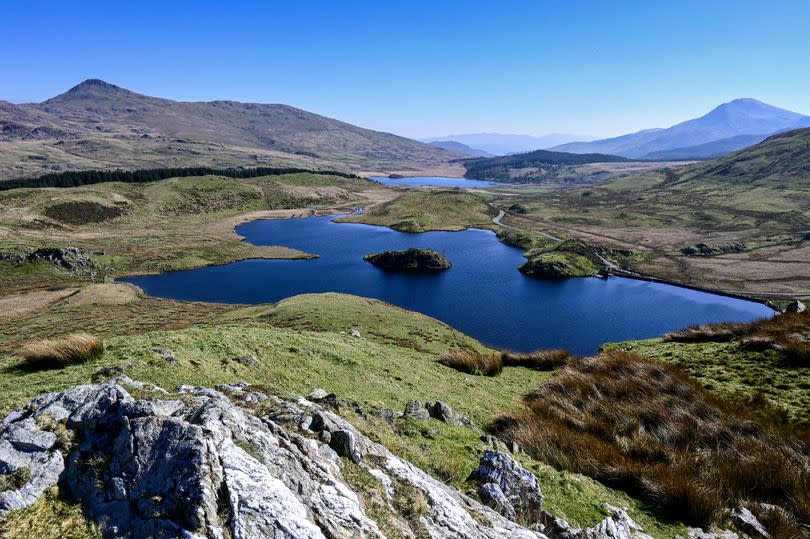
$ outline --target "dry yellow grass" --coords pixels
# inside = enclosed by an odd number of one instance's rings
[[[502,363],[501,356],[497,354],[484,354],[473,351],[463,350],[453,350],[442,352],[439,357],[440,363],[458,371],[476,375],[494,376],[498,374],[502,371]]]
[[[23,346],[18,354],[25,360],[25,366],[32,368],[47,368],[62,367],[72,364],[82,363],[101,357],[104,351],[103,343],[100,338],[86,333],[77,333],[56,339],[48,339],[31,342]]]

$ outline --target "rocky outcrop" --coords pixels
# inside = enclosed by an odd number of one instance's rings
[[[471,474],[469,480],[479,483],[478,494],[483,502],[511,520],[520,520],[526,522],[537,521],[541,519],[541,511],[543,499],[538,479],[531,473],[509,456],[501,452],[488,450],[480,460],[479,466]]]
[[[212,389],[183,386],[174,394],[121,377],[98,385],[86,385],[39,397],[0,422],[0,472],[9,473],[24,467],[31,471],[24,486],[0,494],[0,514],[31,505],[44,490],[58,482],[82,503],[105,537],[269,538],[384,537],[380,523],[368,514],[359,492],[352,490],[341,472],[347,465],[364,467],[384,488],[377,496],[391,518],[387,525],[396,527],[404,537],[543,538],[543,534],[521,526],[423,472],[365,436],[338,415],[306,399],[284,400],[253,391],[246,383]],[[419,513],[400,514],[402,492],[424,501]]]
[[[744,507],[739,507],[731,510],[729,514],[730,518],[736,529],[750,537],[758,539],[770,539],[771,536],[750,510]]]
[[[409,419],[413,419],[426,421],[431,419],[435,419],[452,425],[461,426],[474,427],[473,423],[468,419],[462,416],[449,405],[441,401],[429,402],[423,402],[415,400],[407,401],[404,411],[403,416]]]
[[[386,271],[396,271],[414,273],[433,273],[448,269],[452,264],[440,253],[433,250],[425,249],[409,249],[404,251],[387,251],[380,253],[367,255],[363,258],[377,267]]]

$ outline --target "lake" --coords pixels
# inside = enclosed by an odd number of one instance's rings
[[[511,185],[506,183],[472,179],[428,176],[422,177],[391,178],[387,177],[371,177],[370,179],[386,185],[415,187],[424,186],[451,187],[480,188],[506,186]]]
[[[525,261],[520,250],[499,242],[492,231],[473,229],[457,232],[404,233],[383,227],[332,222],[333,216],[273,220],[258,220],[238,226],[237,231],[255,245],[283,245],[321,256],[314,260],[247,260],[220,266],[121,279],[139,286],[149,295],[182,300],[254,304],[271,303],[296,294],[333,291],[375,298],[437,318],[491,346],[519,351],[564,347],[578,354],[592,354],[605,342],[654,337],[693,324],[720,321],[748,321],[773,314],[763,304],[667,285],[623,278],[578,278],[554,281],[542,281],[527,278],[515,269]],[[454,267],[433,276],[385,273],[362,259],[364,255],[387,250],[412,248],[432,248],[446,255]]]

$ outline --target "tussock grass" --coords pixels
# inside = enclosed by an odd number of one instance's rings
[[[661,364],[627,352],[609,351],[598,357],[571,364],[556,371],[548,381],[523,398],[527,410],[505,414],[495,419],[490,428],[505,440],[514,440],[533,457],[562,469],[582,473],[648,502],[661,517],[703,527],[720,523],[724,508],[744,504],[757,514],[762,512],[759,502],[781,507],[786,515],[772,533],[784,538],[799,532],[796,522],[810,523],[810,435],[747,413],[744,409],[705,390],[676,366]]]
[[[709,342],[726,342],[738,339],[740,344],[744,349],[754,351],[775,350],[783,353],[788,361],[804,365],[810,364],[810,310],[799,313],[786,313],[767,319],[763,319],[750,323],[719,323],[694,326],[664,335],[662,340],[666,342],[684,342],[688,343]]]
[[[439,363],[459,371],[475,375],[494,376],[501,373],[503,366],[501,356],[497,354],[488,354],[465,350],[443,351],[439,356]]]
[[[61,368],[69,365],[82,363],[99,358],[103,355],[104,351],[103,341],[98,337],[85,333],[77,333],[56,339],[48,339],[31,342],[23,346],[17,354],[24,358],[25,366],[32,369],[49,368]]]
[[[528,353],[520,353],[507,351],[503,351],[501,355],[503,366],[508,367],[524,367],[537,370],[547,371],[552,370],[565,365],[571,360],[571,354],[568,350],[560,349],[552,350],[539,350]]]
[[[750,328],[751,324],[723,322],[690,326],[684,329],[665,334],[662,339],[665,342],[725,342],[730,341],[746,333]]]

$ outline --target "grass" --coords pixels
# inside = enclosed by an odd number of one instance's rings
[[[0,492],[7,491],[14,491],[19,489],[29,481],[31,473],[30,468],[24,467],[9,473],[0,474]]]
[[[473,339],[442,322],[422,314],[406,310],[379,300],[336,293],[304,294],[285,299],[275,304],[240,308],[226,313],[220,318],[224,321],[253,320],[265,322],[277,327],[295,329],[349,333],[353,330],[358,331],[362,337],[379,343],[396,345],[420,351],[437,353],[444,350],[467,350],[484,352],[488,349]]]
[[[489,376],[495,376],[501,373],[503,367],[501,356],[497,354],[489,354],[466,351],[455,350],[442,352],[439,357],[439,363],[449,367],[460,372],[476,375]]]
[[[698,380],[704,387],[724,396],[764,408],[766,414],[797,424],[810,424],[810,370],[803,354],[807,347],[806,341],[810,335],[810,313],[785,313],[752,323],[727,323],[702,325],[667,334],[664,338],[608,344],[602,348],[626,350],[666,362],[678,364]]]
[[[810,267],[807,263],[807,223],[810,216],[810,176],[807,172],[810,155],[807,150],[810,130],[805,129],[722,158],[666,170],[650,171],[617,178],[598,185],[579,189],[512,189],[507,192],[499,191],[497,206],[508,207],[518,203],[527,211],[519,215],[510,215],[510,225],[526,229],[549,228],[568,233],[590,243],[612,245],[645,254],[640,260],[629,260],[632,269],[681,283],[712,289],[747,291],[755,297],[773,298],[772,293],[782,293],[789,297],[810,291]],[[745,252],[702,257],[685,256],[680,250],[699,243],[714,245],[746,244]]]
[[[17,251],[25,248],[78,246],[84,248],[100,267],[95,271],[97,280],[110,276],[186,269],[254,257],[287,258],[308,256],[295,250],[253,246],[242,241],[232,230],[239,216],[250,212],[276,210],[281,218],[296,213],[289,208],[333,209],[337,207],[365,205],[371,199],[385,198],[391,192],[375,182],[308,173],[241,179],[212,176],[174,178],[146,184],[103,183],[73,188],[47,189],[15,189],[0,193],[0,251]],[[0,285],[6,293],[11,293],[87,282],[89,277],[78,277],[47,263],[25,263],[21,265],[0,261]]]
[[[662,518],[700,526],[720,525],[724,508],[747,504],[756,513],[761,502],[782,506],[796,521],[807,522],[810,517],[810,478],[807,433],[793,431],[780,424],[747,413],[738,406],[707,391],[678,368],[654,362],[626,352],[610,351],[599,357],[560,369],[546,382],[524,397],[527,410],[504,414],[493,423],[492,429],[507,439],[516,441],[533,457],[562,469],[582,473],[647,501]]]
[[[520,271],[527,275],[535,278],[548,279],[593,276],[597,274],[600,264],[588,246],[578,240],[567,240],[562,242],[549,244],[531,249],[525,253],[527,262],[520,267]]]
[[[25,509],[11,512],[0,518],[0,538],[7,539],[14,539],[26,537],[36,537],[40,539],[101,539],[101,534],[83,512],[80,504],[71,501],[55,487],[45,492],[33,505]]]
[[[509,367],[523,367],[536,370],[549,371],[566,365],[571,359],[571,353],[563,349],[558,349],[554,350],[539,350],[529,353],[520,353],[508,351],[503,351],[501,355],[503,365]]]
[[[171,390],[182,383],[207,386],[246,380],[265,392],[281,394],[307,394],[317,386],[336,393],[341,400],[360,402],[367,411],[391,408],[401,411],[408,400],[443,400],[481,427],[500,411],[519,408],[518,395],[528,392],[550,374],[519,367],[504,370],[498,377],[473,377],[436,363],[436,355],[446,349],[489,351],[479,343],[426,316],[408,312],[377,301],[335,294],[311,295],[288,299],[275,305],[238,308],[232,306],[185,303],[137,297],[123,304],[112,290],[101,289],[84,296],[76,306],[66,302],[23,317],[20,321],[0,321],[0,416],[37,395],[122,374]],[[342,410],[359,429],[433,475],[459,488],[466,488],[465,480],[480,458],[483,445],[475,431],[435,421],[423,422],[396,420],[394,425]],[[629,507],[632,516],[649,530],[661,530],[659,537],[673,537],[684,528],[666,525],[653,518],[645,504],[590,479],[558,471],[519,454],[522,463],[540,476],[547,499],[546,509],[578,526],[592,526],[605,516],[602,503]],[[53,331],[92,322],[105,340],[105,354],[101,359],[56,370],[31,371],[21,368],[21,358],[14,355],[20,324],[34,332]],[[255,354],[259,360],[258,370],[242,365],[235,358]],[[156,347],[172,350],[178,361],[171,364],[152,351]],[[153,331],[166,323],[181,329]],[[361,337],[352,337],[350,328],[359,329]],[[130,334],[115,334],[118,326]],[[59,431],[59,425],[47,429]]]
[[[470,227],[492,228],[491,220],[498,213],[488,206],[483,196],[460,190],[441,190],[437,191],[410,191],[391,201],[372,207],[365,213],[340,219],[345,222],[357,222],[388,227],[405,232],[421,232],[435,230],[460,230]]]
[[[76,333],[56,339],[47,339],[30,342],[24,346],[18,353],[24,360],[24,366],[31,369],[54,368],[63,368],[69,365],[83,363],[101,358],[104,352],[104,346],[101,338],[85,333]]]

